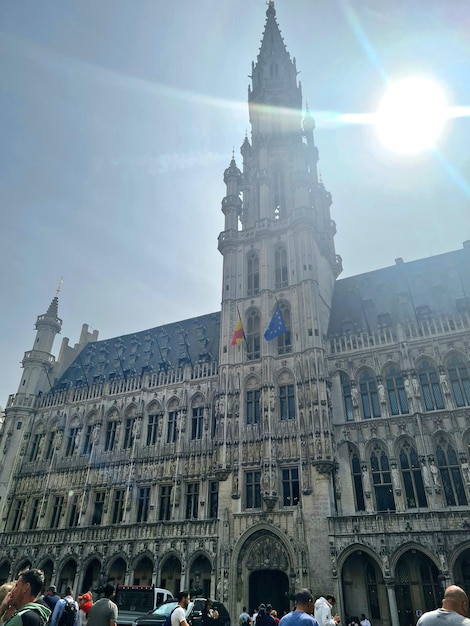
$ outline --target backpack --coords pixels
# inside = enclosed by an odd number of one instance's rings
[[[77,614],[77,607],[75,601],[72,601],[65,599],[65,604],[57,626],[74,626]]]
[[[177,605],[166,618],[164,623],[163,626],[171,626],[171,620],[173,612],[179,607]]]

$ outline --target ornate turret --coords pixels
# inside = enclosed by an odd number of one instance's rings
[[[56,295],[51,302],[45,314],[38,316],[35,326],[37,331],[34,343],[32,349],[26,352],[22,361],[24,372],[17,392],[23,396],[29,396],[37,394],[40,391],[49,390],[50,384],[48,377],[55,363],[55,358],[51,353],[55,337],[60,332],[62,325],[62,321],[58,316],[58,298]]]

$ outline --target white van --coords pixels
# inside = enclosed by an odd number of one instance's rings
[[[135,620],[151,611],[165,601],[169,599],[173,599],[172,593],[168,590],[153,586],[129,585],[117,585],[115,601],[119,609],[117,621],[118,626],[131,626]]]

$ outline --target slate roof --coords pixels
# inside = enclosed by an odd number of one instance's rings
[[[339,280],[335,284],[328,334],[330,337],[347,333],[372,332],[380,326],[394,326],[398,322],[415,322],[436,314],[452,314],[470,310],[470,247],[466,243],[463,248],[455,251],[405,263],[398,258],[396,265]]]
[[[150,372],[157,372],[180,367],[186,364],[210,363],[219,361],[220,311],[134,333],[89,343],[58,380],[54,382],[53,391],[120,378],[125,378]]]

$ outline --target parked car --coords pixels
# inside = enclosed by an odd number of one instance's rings
[[[178,603],[174,600],[170,600],[163,603],[154,610],[134,621],[133,626],[162,626],[166,619],[176,607]],[[202,626],[202,613],[206,599],[204,598],[197,598],[190,601],[186,611],[186,620],[190,626]],[[214,621],[214,626],[230,626],[230,618],[228,612],[223,604],[215,600],[211,600],[212,608],[217,610],[219,614],[218,619]]]

